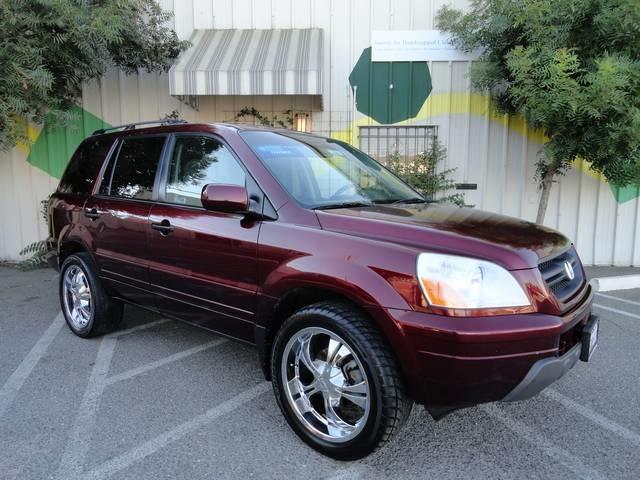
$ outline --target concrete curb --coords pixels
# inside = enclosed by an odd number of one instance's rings
[[[590,283],[595,291],[600,292],[640,288],[640,275],[626,275],[624,276],[617,276],[596,278],[592,279]]]

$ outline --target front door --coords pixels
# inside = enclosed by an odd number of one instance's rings
[[[167,314],[239,339],[252,341],[257,287],[257,244],[260,222],[245,219],[243,215],[208,211],[201,205],[201,190],[208,183],[245,185],[247,177],[245,170],[227,147],[217,137],[188,134],[177,134],[167,163],[164,181],[160,182],[159,201],[153,205],[150,214],[150,283],[159,309]]]
[[[84,209],[87,228],[91,234],[101,278],[120,296],[130,301],[144,305],[153,304],[153,297],[149,294],[148,258],[149,215],[156,173],[167,136],[152,136],[128,137],[122,140],[105,171],[98,193],[87,200]]]

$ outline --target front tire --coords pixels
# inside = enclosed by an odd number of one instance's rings
[[[69,256],[64,260],[60,272],[59,291],[61,306],[67,324],[74,334],[80,337],[85,338],[101,335],[116,329],[122,319],[123,307],[122,302],[112,299],[105,291],[95,272],[93,260],[88,253],[77,253]]]
[[[287,319],[276,335],[272,351],[271,366],[274,391],[279,405],[287,421],[300,438],[316,450],[335,459],[348,460],[362,458],[386,443],[398,432],[410,413],[412,402],[405,393],[398,367],[385,340],[372,323],[362,312],[345,303],[322,302],[300,309]]]

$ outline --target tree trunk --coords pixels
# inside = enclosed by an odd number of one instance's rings
[[[541,181],[541,195],[536,218],[536,223],[541,224],[543,223],[546,211],[554,177],[555,175],[555,170],[549,168],[544,175]]]

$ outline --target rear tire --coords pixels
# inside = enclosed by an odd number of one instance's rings
[[[288,423],[300,438],[319,452],[339,460],[352,460],[364,457],[389,442],[400,429],[410,414],[412,402],[405,392],[399,369],[386,341],[367,316],[349,304],[333,302],[323,302],[301,308],[283,323],[274,340],[271,361],[272,382],[277,401]]]
[[[101,335],[114,330],[118,327],[122,318],[123,310],[122,302],[112,299],[105,291],[95,271],[93,260],[88,253],[79,253],[68,256],[64,261],[60,271],[59,292],[62,311],[68,326],[75,335],[85,338]]]

